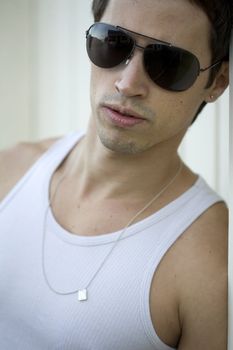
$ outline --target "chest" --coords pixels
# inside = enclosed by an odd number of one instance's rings
[[[151,229],[150,225],[142,231],[140,225],[130,228],[125,238],[121,240],[111,255],[90,285],[88,302],[80,303],[77,299],[77,293],[65,294],[78,288],[83,288],[90,280],[111,248],[116,238],[116,234],[86,238],[69,236],[56,221],[52,215],[48,215],[44,256],[47,277],[54,289],[66,293],[62,295],[52,292],[45,281],[42,269],[42,257],[41,250],[42,234],[41,230],[42,222],[35,227],[33,219],[28,218],[26,226],[20,228],[20,220],[16,228],[13,221],[8,230],[12,235],[2,243],[3,252],[9,245],[14,255],[10,265],[8,254],[2,255],[0,264],[1,274],[5,276],[1,283],[0,288],[1,300],[5,300],[2,306],[4,322],[0,322],[3,327],[0,332],[5,332],[7,328],[13,329],[24,342],[24,349],[38,337],[46,344],[63,344],[64,349],[76,349],[78,344],[83,344],[83,349],[146,349],[150,350],[160,348],[161,342],[154,329],[150,314],[154,312],[149,305],[151,282],[157,265],[156,252],[161,240],[161,228],[156,231]],[[159,317],[162,322],[164,313],[169,317],[164,308]],[[150,239],[157,235],[156,243],[151,244]],[[159,296],[158,303],[164,304]],[[157,346],[151,347],[151,342]],[[161,289],[158,295],[163,294]],[[22,246],[22,241],[27,243]],[[83,343],[85,338],[87,343]]]
[[[116,263],[120,271],[125,271],[126,265],[128,274],[125,278],[124,282],[119,282],[122,287],[116,286],[115,289],[122,290],[123,296],[126,290],[124,285],[131,285],[132,291],[141,290],[144,300],[149,312],[147,321],[152,332],[166,343],[176,347],[180,336],[180,327],[175,286],[172,284],[171,267],[174,263],[167,256],[163,257],[164,252],[160,251],[159,246],[164,239],[163,234],[167,227],[163,224],[157,229],[152,228],[149,241],[146,233],[141,232],[140,225],[140,221],[147,218],[160,208],[161,202],[152,206],[139,215],[132,224],[139,222],[138,237],[145,235],[145,241],[142,237],[135,242],[137,243],[130,244],[125,248],[126,260],[120,257]],[[113,232],[117,232],[112,244],[113,247],[117,239],[123,232],[123,239],[131,230],[130,226],[124,233],[123,231],[126,226],[135,215],[137,210],[135,205],[120,206],[115,203],[104,202],[94,203],[91,202],[75,205],[74,201],[70,207],[60,205],[55,202],[52,210],[57,222],[64,228],[75,235],[80,235],[91,238],[107,236]],[[152,265],[147,286],[141,287],[145,272],[139,275],[139,264],[143,271],[157,253],[165,262],[159,265],[159,260],[155,261]],[[136,273],[139,278],[138,285],[134,286],[130,280]],[[95,268],[97,271],[102,261],[95,263]],[[111,249],[109,246],[103,255],[106,256]],[[115,276],[115,280],[120,281],[122,276]],[[146,252],[148,244],[150,247],[148,256]],[[143,255],[139,248],[146,249]],[[142,298],[140,294],[137,294],[138,301]],[[143,256],[141,262],[138,263],[141,254]],[[124,260],[123,266],[118,262]],[[109,262],[111,267],[111,258],[110,262],[106,261],[106,266]],[[128,298],[133,301],[133,295]],[[118,242],[115,247],[118,249]],[[131,267],[128,266],[131,262]],[[139,319],[142,316],[138,315]]]

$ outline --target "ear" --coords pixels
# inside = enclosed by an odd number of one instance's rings
[[[208,96],[205,101],[207,102],[207,103],[216,101],[223,93],[228,86],[229,84],[229,62],[225,61],[223,62],[222,62],[221,66],[215,78],[213,83],[209,89],[208,90]]]

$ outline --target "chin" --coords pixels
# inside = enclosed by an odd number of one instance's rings
[[[141,141],[132,138],[127,135],[123,135],[120,133],[116,133],[119,135],[114,135],[114,133],[106,131],[100,130],[99,130],[98,134],[101,144],[107,149],[113,152],[120,154],[133,155],[142,153],[151,148],[149,144],[147,143],[139,142]]]

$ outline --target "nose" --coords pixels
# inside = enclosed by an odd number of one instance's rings
[[[149,84],[148,79],[144,70],[142,58],[142,52],[136,50],[129,60],[127,60],[123,69],[121,69],[119,78],[115,82],[115,87],[118,92],[122,95],[128,97],[133,97],[135,96],[139,97],[143,97],[147,96],[148,92]]]

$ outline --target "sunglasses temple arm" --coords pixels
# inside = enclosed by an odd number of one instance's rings
[[[204,72],[208,70],[213,68],[223,62],[221,61],[223,60],[220,60],[211,65],[205,68],[201,68],[200,71],[200,72]]]

